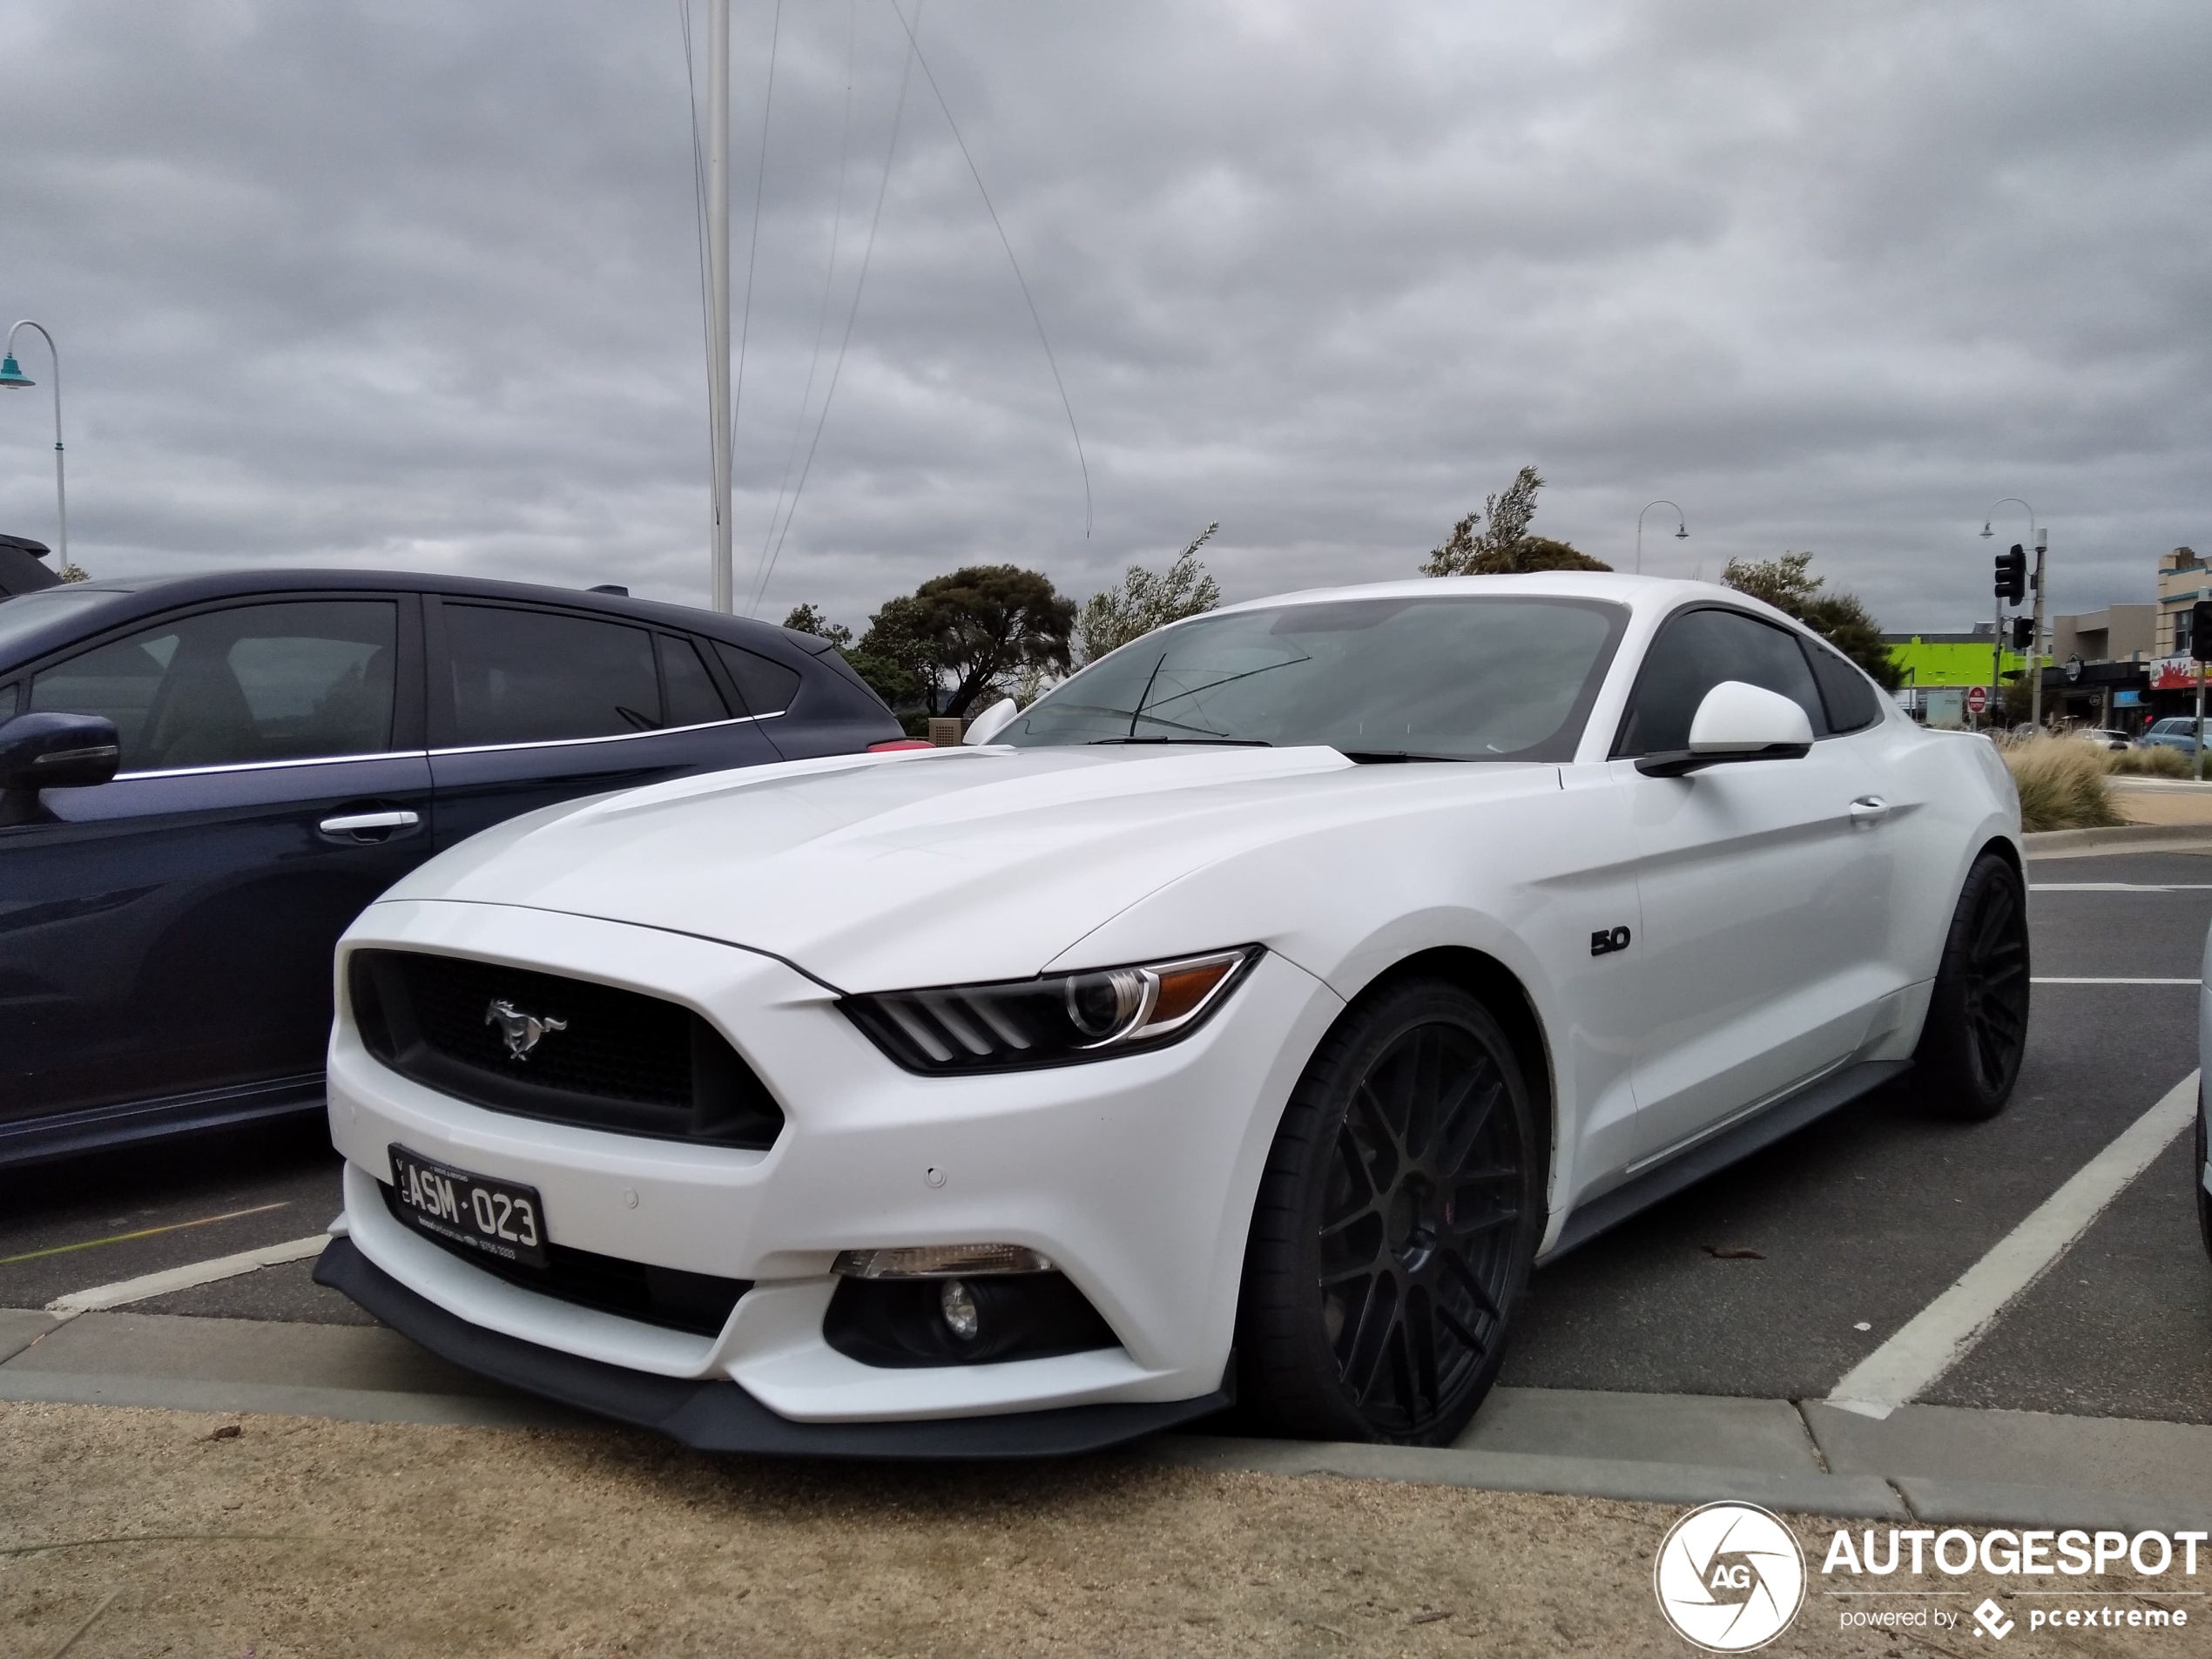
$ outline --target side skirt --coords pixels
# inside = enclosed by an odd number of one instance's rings
[[[1631,1217],[1838,1109],[1909,1070],[1911,1060],[1864,1062],[1836,1071],[1723,1134],[1691,1148],[1669,1161],[1584,1204],[1571,1214],[1556,1244],[1539,1259],[1539,1265],[1550,1263]]]
[[[38,1162],[171,1136],[239,1126],[257,1122],[323,1111],[326,1103],[323,1073],[319,1072],[234,1088],[83,1109],[14,1122],[0,1121],[0,1167]]]

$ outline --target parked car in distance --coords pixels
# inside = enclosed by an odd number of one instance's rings
[[[903,737],[896,719],[826,642],[715,613],[606,594],[436,577],[327,570],[234,573],[51,586],[0,604],[0,1164],[161,1134],[320,1108],[334,941],[363,906],[424,859],[502,820],[558,801],[691,773],[853,751]]]
[[[1984,738],[1921,730],[1851,661],[1783,613],[1719,585],[1570,571],[1406,582],[1252,601],[1177,623],[1100,658],[1029,707],[988,711],[962,746],[687,780],[537,814],[415,871],[347,930],[328,1085],[346,1215],[315,1275],[456,1364],[717,1449],[964,1457],[1076,1451],[1236,1404],[1273,1433],[1450,1445],[1497,1374],[1535,1265],[1892,1078],[1932,1114],[1985,1120],[2006,1106],[2025,1050],[2031,980],[2018,799],[2001,757]]]
[[[2126,751],[2134,747],[2134,739],[2127,732],[2113,729],[2077,728],[2070,735],[2077,739],[2087,742],[2097,747],[2110,751]]]
[[[2156,722],[2145,732],[2139,743],[2141,747],[2169,747],[2194,756],[2197,745],[2196,723],[2193,717],[2168,717]]]

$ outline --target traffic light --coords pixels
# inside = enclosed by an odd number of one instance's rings
[[[2199,600],[2191,607],[2190,644],[2192,657],[2200,663],[2212,663],[2212,600]]]
[[[1994,592],[2000,602],[2019,604],[2024,599],[2027,590],[2027,557],[2022,545],[2015,543],[2005,553],[1996,556],[1994,562]]]
[[[2013,619],[2011,625],[2011,644],[2013,651],[2026,652],[2033,644],[2033,620],[2031,617],[2020,616]]]

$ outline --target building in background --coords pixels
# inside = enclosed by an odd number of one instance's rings
[[[2042,670],[2042,692],[2046,723],[2071,723],[2109,729],[2136,730],[2145,713],[2144,696],[2150,685],[2149,665],[2155,655],[2161,607],[2154,604],[2113,604],[2100,611],[2054,617],[2049,644],[2050,663]]]
[[[1963,721],[1963,692],[1971,686],[1990,686],[1994,622],[1984,622],[1964,632],[1885,633],[1880,637],[1904,677],[1904,685],[1895,695],[1899,705],[1921,720],[1948,727]],[[2006,677],[2017,676],[2025,667],[2024,656],[2007,649],[2001,658],[2001,672]]]
[[[2191,548],[2179,547],[2161,556],[2157,569],[2157,632],[2152,652],[2155,659],[2188,657],[2191,648],[2188,635],[2190,606],[2199,598],[2212,597],[2212,570]]]

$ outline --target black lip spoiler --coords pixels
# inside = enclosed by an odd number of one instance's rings
[[[1159,1403],[1088,1405],[1006,1414],[891,1422],[802,1423],[779,1417],[733,1382],[669,1379],[563,1353],[469,1324],[417,1294],[374,1264],[345,1237],[326,1245],[314,1270],[315,1282],[336,1290],[430,1352],[489,1379],[613,1420],[661,1433],[699,1451],[800,1457],[904,1460],[1028,1459],[1070,1455],[1099,1450],[1212,1413],[1232,1404],[1227,1387],[1191,1399]]]

